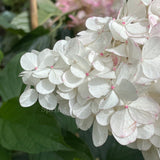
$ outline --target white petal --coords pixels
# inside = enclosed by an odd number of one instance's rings
[[[63,98],[67,100],[73,99],[76,95],[76,91],[74,90],[70,90],[72,91],[66,92],[57,91],[58,94]]]
[[[141,0],[137,0],[131,1],[129,0],[127,3],[128,15],[132,17],[132,16],[138,18],[144,18],[146,15],[146,6],[141,3]]]
[[[160,49],[159,41],[160,43],[160,37],[152,37],[154,38],[149,39],[145,44],[142,51],[142,58],[145,59],[149,59],[147,60],[153,59],[160,55],[160,51],[159,53]]]
[[[124,44],[118,45],[118,46],[114,48],[108,49],[106,51],[113,53],[119,56],[126,57],[127,57],[127,55],[126,44],[122,43]]]
[[[83,99],[88,99],[92,97],[90,93],[89,92],[88,87],[88,83],[86,82],[82,84],[78,87],[78,92]]]
[[[69,88],[64,85],[65,84],[60,84],[59,86],[58,84],[58,89],[63,92],[68,92],[74,89],[70,88]]]
[[[103,145],[107,139],[108,135],[108,127],[106,126],[102,126],[98,124],[96,120],[95,121],[93,125],[92,137],[94,145],[95,146],[97,147]]]
[[[114,91],[111,91],[109,95],[105,97],[103,101],[101,101],[99,108],[102,109],[107,109],[111,108],[115,106],[119,103],[119,99],[117,95]]]
[[[73,106],[72,110],[73,108],[73,113],[76,117],[80,119],[84,119],[88,118],[91,114],[91,104],[89,103],[85,104],[87,105],[82,105],[77,103]]]
[[[97,78],[94,79],[88,82],[89,91],[91,95],[97,98],[101,98],[99,97],[104,96],[110,91],[110,86],[105,79]]]
[[[147,151],[143,152],[145,151],[141,152],[143,153],[143,158],[144,156],[145,160],[159,160],[159,157],[157,149],[158,150],[156,147],[151,147],[151,149]]]
[[[98,21],[101,21],[99,20],[103,21],[103,18],[99,17],[90,17],[92,18],[88,18],[86,21],[86,27],[91,30],[96,31],[101,30],[99,29],[103,29],[101,28],[104,26],[99,24],[98,26]]]
[[[138,149],[142,151],[146,151],[150,149],[152,145],[150,141],[149,143],[149,140],[142,140],[138,139],[137,141],[137,145]]]
[[[131,101],[133,101],[137,99],[138,98],[136,89],[133,84],[129,81],[125,79],[122,79],[122,80],[118,87],[116,87],[116,90],[119,96],[122,100]]]
[[[154,125],[152,124],[148,125],[144,125],[137,128],[138,130],[137,138],[142,139],[148,139],[152,137],[154,133]]]
[[[106,111],[101,111],[96,115],[96,119],[99,124],[103,126],[107,126],[109,124],[111,116],[114,112],[114,110],[104,110]]]
[[[153,26],[151,31],[150,34],[151,37],[160,37],[160,23],[157,24]]]
[[[38,92],[41,94],[49,94],[53,92],[55,88],[55,85],[51,83],[48,79],[44,79],[40,81],[36,86],[37,93]]]
[[[39,102],[42,107],[49,110],[54,110],[56,108],[57,104],[57,99],[54,94],[45,95],[41,95],[40,93],[39,98]]]
[[[104,65],[101,60],[95,60],[97,61],[93,62],[93,67],[98,71],[103,71],[105,66]]]
[[[36,78],[48,78],[48,77],[50,70],[49,68],[46,68],[42,69],[38,69],[34,71],[33,72],[32,76]]]
[[[130,34],[135,35],[142,35],[142,37],[146,34],[144,33],[148,33],[148,25],[149,25],[148,21],[141,21],[143,22],[138,22],[131,24],[126,25],[127,32]]]
[[[92,115],[90,116],[86,119],[80,119],[76,118],[76,123],[78,128],[80,128],[80,129],[85,131],[89,129],[93,123],[94,118]]]
[[[155,135],[160,135],[160,119],[156,121],[154,125],[154,129]]]
[[[38,94],[35,89],[26,89],[22,94],[20,97],[19,101],[22,107],[27,107],[31,106],[36,102],[38,98]]]
[[[38,67],[37,56],[36,54],[32,53],[26,53],[21,57],[20,62],[21,65],[24,70],[32,70],[36,68],[34,67]]]
[[[151,143],[157,147],[160,148],[160,136],[154,135],[150,138]]]
[[[160,108],[157,102],[155,102],[152,98],[148,97],[140,97],[135,101],[134,101],[130,104],[129,105],[129,111],[133,119],[137,122],[141,124],[149,124],[154,123],[157,118],[158,113],[159,115],[160,109]]]
[[[119,137],[124,138],[124,137],[128,137],[129,135],[133,134],[133,133],[136,129],[136,123],[130,116],[128,112],[128,109],[124,109],[120,111],[118,111],[112,115],[110,123],[111,124],[112,132]]]
[[[52,69],[49,75],[49,81],[54,84],[58,84],[57,85],[62,83],[62,79],[63,71],[61,70],[56,69]]]
[[[63,79],[64,85],[65,85],[70,88],[75,88],[79,86],[79,85],[83,83],[84,80],[76,77],[72,74],[70,70],[68,71],[66,71],[63,75]]]
[[[73,64],[70,69],[73,75],[79,78],[85,78],[86,76],[86,75],[79,65],[77,64]]]
[[[160,77],[160,69],[159,71],[160,65],[160,56],[154,59],[149,60],[145,60],[142,62],[142,66],[143,72],[145,76],[151,79],[159,79]]]
[[[59,106],[58,104],[58,108],[62,114],[69,116],[73,116],[71,115],[70,114],[70,108],[68,102],[69,101],[63,100],[62,100],[58,102]]]
[[[40,68],[44,68],[48,66],[48,67],[53,66],[53,65],[55,62],[55,58],[53,54],[53,51],[48,49],[44,49],[38,56],[39,66]]]

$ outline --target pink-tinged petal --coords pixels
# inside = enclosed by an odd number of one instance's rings
[[[97,123],[101,125],[102,126],[107,126],[109,124],[111,116],[114,112],[114,110],[103,110],[99,112],[96,116]]]
[[[154,133],[154,125],[152,124],[148,125],[143,125],[137,128],[138,131],[137,138],[142,139],[148,139],[152,137]]]
[[[33,105],[35,102],[36,104],[36,102],[38,98],[38,94],[35,89],[26,89],[22,94],[20,97],[19,101],[22,107],[29,107]]]
[[[148,140],[144,140],[138,139],[137,142],[137,146],[139,150],[144,151],[148,151],[151,147],[152,145],[150,141]]]
[[[156,135],[153,135],[150,139],[151,143],[154,145],[158,148],[160,148],[160,136]]]
[[[36,68],[37,66],[38,68],[37,55],[33,53],[26,53],[21,57],[20,62],[21,65],[24,70],[32,70]]]
[[[70,70],[66,71],[63,75],[63,79],[64,85],[65,85],[70,88],[75,88],[79,86],[79,85],[83,83],[84,79],[81,79],[76,77],[72,74]]]
[[[62,80],[63,71],[61,70],[56,69],[52,69],[49,75],[49,80],[51,83],[59,85],[59,84],[63,83]]]
[[[126,137],[120,137],[116,135],[116,134],[112,132],[113,135],[116,140],[122,145],[127,145],[136,141],[137,132],[137,128],[132,134]]]
[[[74,103],[72,110],[73,108],[73,113],[77,118],[81,119],[85,119],[89,117],[92,113],[91,110],[91,105],[89,101],[88,103],[84,105],[76,103],[75,105]]]
[[[95,120],[93,125],[92,136],[94,146],[98,147],[99,146],[103,145],[106,141],[108,137],[108,127],[106,126],[102,126],[98,124],[96,120]]]
[[[129,109],[124,109],[116,112],[112,115],[110,123],[112,131],[115,135],[121,138],[127,137],[133,134],[136,129],[136,122],[131,118],[129,113],[128,110]]]
[[[128,34],[127,36],[126,30],[124,25],[119,23],[115,21],[111,21],[109,26],[110,28],[110,30],[114,39],[117,40],[122,41],[120,42],[125,42],[128,38]]]
[[[48,79],[44,79],[40,81],[36,86],[37,93],[38,92],[41,94],[48,94],[52,93],[55,89],[55,85],[51,83]]]
[[[105,97],[103,101],[101,101],[99,108],[102,109],[109,109],[116,106],[119,102],[119,98],[115,92],[116,91],[111,91],[109,95]],[[113,85],[112,87],[114,87]]]
[[[158,115],[160,111],[160,107],[158,103],[151,98],[149,97],[140,97],[135,101],[134,101],[130,104],[129,105],[129,111],[132,118],[137,122],[141,124],[150,124],[154,123],[157,118],[157,114]]]
[[[57,99],[54,94],[42,95],[40,93],[39,98],[39,102],[42,107],[49,110],[54,110],[56,108],[57,104]]]
[[[107,80],[100,78],[94,78],[96,79],[92,79],[92,80],[88,82],[89,91],[92,96],[98,98],[102,97],[100,96],[105,96],[110,90],[110,86],[107,81]]]
[[[151,31],[150,34],[151,37],[160,37],[160,23],[157,24],[153,26]]]
[[[76,123],[78,128],[80,128],[80,129],[85,131],[89,129],[92,125],[93,124],[94,116],[92,115],[90,116],[86,119],[80,119],[76,118]]]

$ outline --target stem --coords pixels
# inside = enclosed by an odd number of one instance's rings
[[[31,24],[31,28],[34,29],[38,27],[38,18],[37,5],[37,0],[30,0],[30,12]]]

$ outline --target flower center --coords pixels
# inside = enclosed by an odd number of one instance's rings
[[[49,68],[53,69],[55,67],[52,66]]]
[[[104,56],[104,54],[102,53],[100,53],[100,56]]]
[[[126,105],[125,108],[128,109],[128,105]]]
[[[89,73],[86,73],[86,76],[89,76]]]
[[[111,89],[114,90],[115,88],[115,86],[111,86]]]

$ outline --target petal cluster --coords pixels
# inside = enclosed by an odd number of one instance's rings
[[[71,117],[75,118],[78,129],[87,130],[92,126],[92,135],[94,146],[102,146],[106,141],[110,132],[120,144],[127,145],[132,148],[137,148],[142,151],[146,160],[155,159],[160,159],[159,149],[160,147],[160,57],[160,5],[159,0],[129,0],[125,2],[119,12],[117,19],[110,17],[91,17],[86,20],[86,30],[78,33],[77,37],[58,41],[52,50],[46,49],[40,52],[36,51],[26,53],[22,56],[20,61],[21,65],[24,70],[20,75],[26,87],[20,98],[20,103],[22,107],[28,107],[33,105],[38,100],[41,106],[49,110],[53,110],[58,106],[60,112]]]

